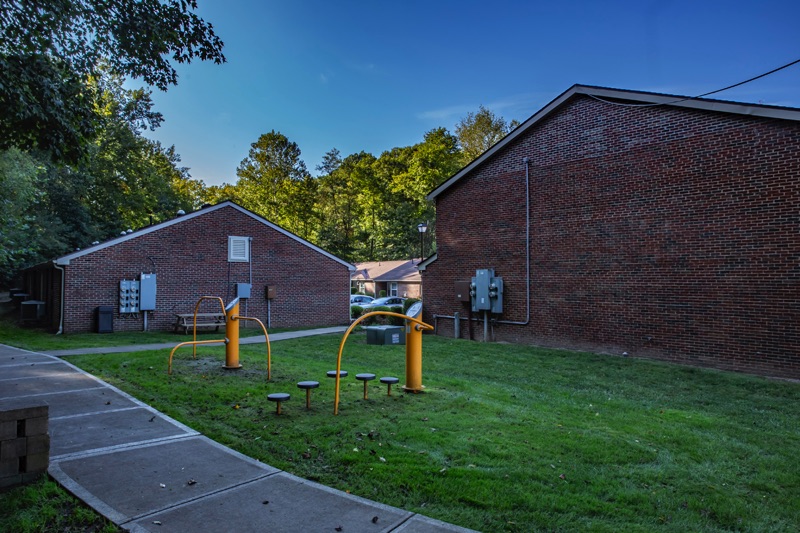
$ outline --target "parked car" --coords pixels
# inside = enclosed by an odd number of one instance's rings
[[[406,298],[398,297],[384,297],[376,299],[369,303],[362,305],[363,309],[369,309],[380,306],[402,306]]]
[[[350,305],[357,305],[362,306],[371,302],[375,299],[369,296],[363,295],[350,295]]]

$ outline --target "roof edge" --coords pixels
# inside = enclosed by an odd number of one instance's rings
[[[345,266],[352,272],[356,270],[355,266],[307,241],[302,238],[233,202],[227,200],[211,206],[202,208],[187,214],[137,230],[129,234],[111,239],[103,243],[56,258],[52,262],[57,265],[62,266],[70,265],[71,260],[102,250],[179,223],[226,207],[231,207],[256,220],[276,231]]]
[[[429,200],[433,200],[469,173],[545,117],[557,109],[574,96],[580,94],[600,99],[604,98],[637,102],[646,105],[661,105],[735,114],[765,118],[800,121],[800,109],[796,108],[710,99],[683,96],[576,84],[562,93],[535,113],[502,139],[459,171],[437,187],[425,197]]]

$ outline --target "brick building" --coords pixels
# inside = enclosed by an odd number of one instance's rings
[[[649,358],[765,375],[800,379],[800,109],[737,103],[574,85],[428,196],[437,204],[437,253],[421,265],[425,296],[425,320],[436,322],[439,334],[454,335],[454,313],[461,314],[461,336],[467,335],[464,319],[470,305],[457,299],[456,282],[470,281],[478,269],[493,269],[503,280],[503,313],[473,312],[478,338],[482,338],[484,322],[497,340]]]
[[[143,330],[166,330],[174,327],[177,313],[192,313],[199,296],[219,296],[227,303],[250,288],[250,297],[241,299],[240,314],[260,319],[266,326],[281,327],[349,324],[349,294],[351,265],[234,203],[226,201],[64,256],[25,271],[24,287],[30,299],[44,301],[44,320],[55,330],[66,333],[90,332],[96,329],[95,309],[100,306],[113,306],[113,330],[118,331]],[[155,274],[155,309],[151,311],[127,312],[120,302],[122,280],[139,280],[143,274]],[[202,303],[201,311],[216,312],[221,307],[211,301]],[[273,287],[273,297],[267,300],[266,286]]]
[[[383,290],[386,296],[395,296],[411,298],[420,298],[421,277],[417,268],[418,260],[397,260],[393,261],[384,261],[355,263],[356,270],[351,274],[351,287],[360,292],[378,297]]]

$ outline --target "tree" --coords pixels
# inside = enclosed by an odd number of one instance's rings
[[[238,182],[236,194],[243,207],[255,212],[291,231],[295,231],[302,226],[302,221],[298,219],[301,215],[295,212],[297,205],[293,204],[292,197],[306,180],[308,172],[301,158],[301,152],[298,145],[279,132],[273,131],[262,135],[252,144],[247,158],[242,161],[237,169]]]
[[[508,125],[502,117],[496,116],[493,112],[481,105],[476,113],[471,112],[457,124],[455,131],[464,157],[464,164],[467,164],[479,156],[500,140],[519,124],[515,121]]]
[[[14,148],[0,152],[0,285],[6,285],[11,282],[14,273],[36,254],[36,241],[30,238],[30,227],[33,220],[30,210],[35,201],[37,175],[41,170],[36,159]]]
[[[0,148],[17,146],[25,150],[38,149],[48,151],[55,161],[76,162],[94,133],[93,95],[85,86],[86,79],[96,75],[104,59],[112,69],[124,76],[136,77],[163,90],[177,83],[177,75],[173,63],[186,63],[196,58],[220,63],[226,61],[222,52],[223,43],[215,34],[211,25],[192,12],[197,6],[194,0],[48,0],[36,2],[28,0],[7,0],[0,3],[0,70],[4,74],[0,87]]]

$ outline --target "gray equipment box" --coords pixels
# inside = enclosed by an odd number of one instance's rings
[[[157,287],[156,280],[156,274],[152,273],[141,273],[140,278],[139,305],[139,310],[144,311],[152,311],[156,309],[156,291]]]
[[[369,326],[364,328],[367,333],[367,344],[372,345],[405,345],[405,328],[402,326],[393,326],[386,325],[382,326]]]

